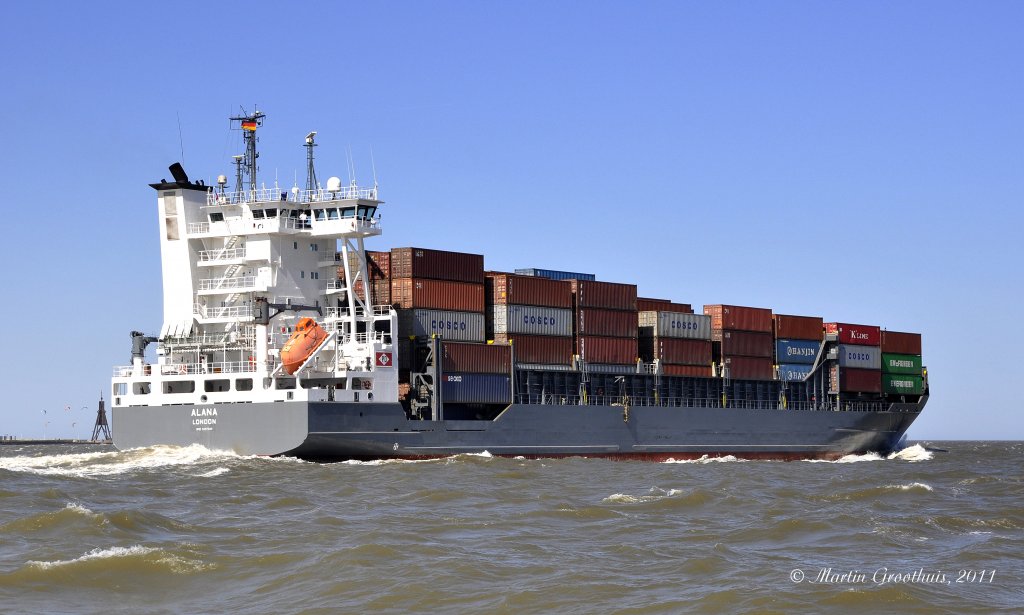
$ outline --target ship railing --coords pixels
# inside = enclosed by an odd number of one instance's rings
[[[195,302],[193,314],[205,318],[251,318],[253,314],[253,309],[251,305],[218,307],[212,306],[205,306]]]
[[[246,361],[204,362],[184,362],[163,364],[159,366],[161,375],[186,375],[232,373],[247,373],[256,371],[256,360]]]
[[[363,188],[353,185],[339,187],[337,191],[331,191],[320,188],[312,190],[283,190],[279,187],[268,188],[264,187],[253,190],[214,192],[207,192],[207,207],[213,207],[247,203],[265,203],[276,202],[309,203],[356,199],[377,200],[378,188]]]
[[[199,279],[198,290],[211,290],[234,289],[255,287],[256,283],[256,276],[243,276],[239,277]]]
[[[324,316],[325,320],[345,319],[351,317],[351,310],[346,307],[338,307],[334,308],[324,308]],[[387,305],[375,305],[371,307],[373,316],[388,316],[391,310],[391,306]],[[358,317],[364,317],[368,312],[362,308],[357,307],[354,314]]]
[[[187,233],[190,235],[205,234],[210,232],[210,222],[187,223]]]
[[[647,396],[596,395],[517,394],[514,397],[516,403],[550,405],[578,405],[652,407],[723,408],[722,398],[661,397]],[[876,412],[889,410],[889,402],[844,402],[839,405],[829,403],[795,402],[784,403],[777,400],[750,400],[726,399],[724,409],[820,411]]]
[[[334,290],[343,290],[347,289],[347,283],[343,280],[332,280],[327,283],[322,289],[327,291]]]
[[[246,248],[230,248],[232,249],[210,250],[203,250],[198,253],[199,258],[199,262],[212,262],[235,259],[244,259],[246,255]]]
[[[131,364],[126,366],[113,366],[113,377],[120,378],[130,377],[134,368]]]

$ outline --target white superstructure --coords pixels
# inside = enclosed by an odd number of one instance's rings
[[[363,240],[381,234],[377,189],[343,185],[332,177],[325,190],[317,186],[285,191],[255,188],[255,130],[263,114],[240,117],[248,148],[244,163],[236,156],[239,170],[236,191],[227,191],[223,175],[217,188],[189,180],[179,165],[170,167],[175,180],[151,184],[157,191],[165,318],[158,337],[133,333],[133,364],[114,368],[112,406],[116,407],[302,401],[397,402],[397,349],[392,340],[396,316],[390,306],[373,306]],[[301,317],[312,317],[330,334],[292,375],[285,372],[280,353]],[[146,344],[156,341],[155,363],[146,359]],[[312,135],[306,136],[312,170]],[[248,171],[248,186],[242,183],[243,170]]]

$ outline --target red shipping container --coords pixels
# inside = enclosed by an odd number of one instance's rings
[[[640,338],[638,343],[641,357],[644,361],[650,362],[657,359],[663,363],[683,365],[701,365],[710,366],[712,358],[712,343],[708,340],[656,337]]]
[[[723,356],[737,356],[771,358],[774,353],[774,341],[771,333],[765,333],[746,331],[735,331],[729,330],[723,331],[713,330],[712,337],[715,341],[721,342],[721,352]]]
[[[392,278],[391,283],[391,299],[393,304],[405,309],[422,308],[483,313],[484,309],[484,288],[482,283],[478,284],[441,280],[410,278]]]
[[[494,304],[509,304],[544,307],[561,308],[572,308],[572,290],[562,281],[534,276],[527,276],[505,273],[487,272],[488,298]]]
[[[576,352],[584,362],[598,364],[635,364],[638,356],[638,345],[637,338],[623,338],[588,336],[577,336],[576,341]]]
[[[615,337],[638,337],[638,317],[637,312],[589,308],[578,308],[574,313],[573,329],[576,335]]]
[[[845,392],[881,393],[881,371],[877,370],[860,369],[852,368],[841,368],[833,365],[833,369],[839,369],[840,391]]]
[[[781,314],[773,314],[774,336],[778,339],[811,340],[818,341],[822,340],[824,335],[823,324],[823,319],[819,317],[785,315]]]
[[[371,281],[378,280],[387,279],[391,278],[390,269],[391,256],[390,252],[371,251],[367,251],[367,257],[369,274]]]
[[[688,304],[675,303],[666,299],[637,298],[637,311],[662,311],[682,313],[693,313],[692,305]]]
[[[729,367],[729,375],[730,379],[756,380],[774,380],[774,367],[771,359],[734,356],[736,357],[725,357],[722,362]]]
[[[885,353],[890,353],[912,355],[922,355],[922,336],[918,333],[911,333],[888,331],[883,330],[881,333],[881,350]]]
[[[494,344],[505,344],[512,343],[512,352],[516,364],[524,364],[570,365],[574,351],[573,337],[565,337],[510,334],[498,334],[494,336]]]
[[[469,343],[443,342],[441,351],[443,356],[442,366],[445,372],[480,373],[509,374],[510,370],[511,353],[509,345]]]
[[[373,303],[376,305],[391,305],[391,284],[389,279],[382,279],[380,280],[375,280],[371,282],[373,294]]]
[[[690,365],[685,365],[663,364],[661,367],[662,373],[666,375],[679,376],[702,377],[712,377],[712,369],[710,366]]]
[[[619,310],[628,310],[636,313],[637,297],[636,285],[572,279],[562,282],[569,285],[574,296],[574,304],[576,308],[585,307]]]
[[[716,304],[716,305],[704,305],[704,314],[712,316],[712,330],[736,330],[772,333],[772,314],[771,309]]]
[[[390,267],[390,275],[394,278],[421,278],[467,282],[483,284],[483,255],[416,248],[396,248],[391,250]]]
[[[870,346],[879,346],[881,339],[880,327],[874,326],[862,325],[843,323],[825,323],[825,334],[837,334],[840,343]]]

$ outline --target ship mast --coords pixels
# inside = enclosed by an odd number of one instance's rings
[[[250,194],[255,193],[257,187],[256,178],[258,153],[256,147],[257,139],[255,130],[262,125],[265,114],[255,109],[251,115],[243,109],[241,115],[229,118],[233,122],[238,122],[243,134],[245,145],[244,159],[240,163],[240,170],[244,169],[245,173],[248,177],[248,189]]]
[[[317,183],[314,162],[314,152],[313,148],[318,145],[313,141],[318,131],[311,131],[306,137],[304,146],[307,150],[307,177],[306,188],[307,194],[312,194],[317,188]]]

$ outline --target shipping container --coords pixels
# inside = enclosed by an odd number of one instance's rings
[[[420,308],[472,312],[484,312],[484,294],[483,283],[479,284],[431,279],[407,278],[391,278],[391,302],[402,308]]]
[[[446,373],[441,376],[441,398],[443,403],[502,404],[511,403],[511,390],[510,379],[509,375],[493,374]]]
[[[517,334],[495,334],[494,339],[495,344],[505,344],[512,343],[514,360],[517,364],[570,365],[574,352],[574,341],[572,337],[537,336]]]
[[[781,381],[803,381],[811,372],[812,365],[804,364],[778,364],[778,379]]]
[[[923,368],[922,356],[917,355],[895,354],[882,353],[882,370],[887,373],[898,374],[921,375]]]
[[[441,351],[443,358],[442,366],[444,373],[460,372],[471,373],[487,373],[508,374],[510,370],[511,353],[509,345],[461,343],[445,342],[442,346]]]
[[[920,333],[911,333],[888,331],[883,330],[881,333],[881,348],[883,353],[888,353],[910,355],[922,355],[922,338]]]
[[[825,334],[837,334],[839,343],[850,344],[854,344],[868,346],[880,346],[880,328],[876,326],[861,325],[845,323],[825,323]]]
[[[704,314],[712,316],[712,330],[736,330],[772,333],[772,313],[770,309],[717,304],[715,305],[704,305]]]
[[[882,393],[887,394],[910,395],[923,395],[924,381],[922,376],[882,373]]]
[[[775,357],[777,362],[781,364],[813,364],[817,357],[821,343],[820,341],[797,339],[777,339],[775,345]]]
[[[575,338],[576,344],[576,354],[580,356],[580,359],[589,363],[625,365],[623,364],[635,364],[638,357],[638,347],[637,338],[624,338],[589,336],[579,336]]]
[[[875,346],[866,346],[858,345],[840,344],[838,347],[838,360],[840,366],[864,369],[874,369],[876,370],[881,368],[881,353],[879,348]]]
[[[502,304],[493,306],[491,310],[493,332],[497,334],[515,334],[569,336],[573,335],[573,310],[567,309]]]
[[[368,272],[371,280],[385,280],[391,278],[390,269],[391,256],[390,252],[374,251],[367,251]]]
[[[372,302],[376,305],[389,305],[392,303],[391,298],[391,283],[389,279],[380,279],[371,281],[373,293]]]
[[[519,275],[541,277],[556,280],[568,280],[573,279],[593,281],[596,280],[596,276],[592,274],[552,270],[532,268],[525,268],[521,269],[515,269],[515,273]]]
[[[509,304],[559,308],[573,308],[571,288],[563,282],[542,277],[527,276],[503,273],[487,273],[488,299],[493,304]]]
[[[646,362],[651,362],[656,359],[663,363],[687,365],[710,365],[712,358],[712,345],[710,340],[672,338],[666,337],[644,337],[638,339],[639,356]]]
[[[610,337],[625,337],[636,338],[638,333],[637,313],[630,311],[613,310],[581,307],[574,310],[573,334],[580,335]]]
[[[881,393],[881,371],[851,368],[845,368],[832,364],[830,378],[833,390],[836,390],[836,383],[838,379],[838,391],[845,392]]]
[[[767,358],[771,359],[774,354],[774,345],[772,335],[768,333],[748,331],[724,330],[713,330],[712,335],[713,340],[721,342],[721,355],[726,356],[737,356]]]
[[[391,249],[390,270],[391,278],[419,278],[473,283],[482,285],[484,280],[482,255],[408,247]]]
[[[711,339],[711,317],[706,315],[668,311],[643,311],[638,313],[638,324],[642,335],[695,339]]]
[[[761,358],[751,357],[733,356],[723,358],[723,364],[729,369],[729,379],[758,380],[774,380],[774,367],[771,358]]]
[[[693,313],[692,306],[688,304],[675,303],[670,300],[665,299],[643,298],[637,297],[637,307],[638,311],[658,311],[684,313]]]
[[[585,307],[618,310],[627,310],[636,313],[636,300],[637,294],[636,285],[607,282],[587,281],[574,279],[566,282],[570,287],[574,297],[574,307],[579,308]]]
[[[661,364],[661,373],[665,375],[678,376],[701,377],[707,378],[712,377],[712,369],[710,365],[687,365]]]
[[[435,334],[446,340],[469,342],[481,342],[485,341],[484,320],[484,315],[479,313],[455,311],[423,309],[399,309],[398,314],[399,337],[404,338],[412,336],[421,338],[430,337]]]
[[[823,337],[823,319],[819,317],[785,315],[781,314],[773,314],[773,328],[775,337],[780,339],[803,340],[812,340],[821,341]]]

